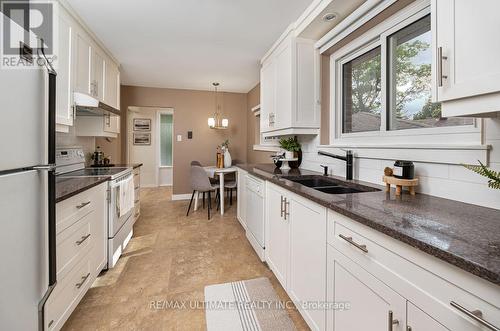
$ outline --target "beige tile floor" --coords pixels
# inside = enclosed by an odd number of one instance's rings
[[[204,301],[203,291],[206,285],[249,279],[265,276],[269,278],[281,300],[290,300],[266,264],[261,263],[246,239],[244,231],[236,218],[236,204],[233,200],[233,206],[228,206],[224,217],[215,212],[210,221],[207,220],[206,210],[200,209],[186,217],[187,201],[171,201],[171,192],[169,188],[142,189],[141,196],[141,216],[134,226],[134,236],[116,267],[109,271],[102,273],[82,300],[64,326],[65,330],[206,330],[205,311],[201,309],[177,309],[171,308],[157,309],[150,307],[153,301],[175,300],[179,302]],[[293,309],[288,311],[298,330],[308,330],[307,326],[298,312]]]

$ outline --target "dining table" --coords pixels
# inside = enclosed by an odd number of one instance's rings
[[[206,166],[204,167],[203,167],[207,173],[209,177],[213,178],[216,176],[220,177],[219,178],[220,202],[220,211],[221,215],[224,215],[224,175],[227,174],[232,173],[236,173],[238,170],[238,168],[234,166],[229,167],[225,168],[218,168],[215,166]],[[198,194],[196,194],[195,199],[195,207],[194,205],[195,210],[197,209],[198,205]]]

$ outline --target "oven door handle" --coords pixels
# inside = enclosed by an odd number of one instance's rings
[[[113,189],[114,188],[119,187],[121,182],[130,178],[132,178],[132,174],[131,174],[127,175],[128,176],[122,178],[118,181],[111,181],[110,187]]]

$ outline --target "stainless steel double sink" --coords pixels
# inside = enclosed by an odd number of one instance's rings
[[[380,191],[379,189],[355,183],[348,182],[325,176],[315,175],[306,175],[302,176],[283,176],[282,178],[305,186],[327,194],[343,194],[358,193],[373,192]]]

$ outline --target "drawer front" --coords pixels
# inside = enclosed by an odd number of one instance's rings
[[[91,211],[75,224],[57,235],[57,248],[56,252],[57,256],[57,276],[58,280],[62,280],[74,266],[89,250],[97,236],[96,230],[94,227],[95,222],[94,221],[98,215],[95,211]]]
[[[45,307],[45,330],[57,330],[61,328],[74,309],[81,299],[88,288],[93,277],[91,273],[90,261],[87,255],[70,273],[67,277],[59,281],[58,282],[54,290],[47,300]]]
[[[95,209],[96,202],[98,203],[97,199],[102,199],[102,195],[99,193],[103,189],[103,185],[108,185],[104,183],[76,195],[56,204],[56,230],[58,234]]]
[[[481,286],[490,286],[480,279],[444,262],[364,226],[341,215],[334,213],[334,220],[328,219],[328,243],[340,251],[373,275],[387,283],[396,291],[446,327],[453,330],[481,330],[480,325],[453,306],[451,302],[455,302],[471,310],[481,310],[484,319],[497,326],[500,326],[500,309],[497,302],[479,295],[481,288],[477,291],[466,282],[452,282],[447,275],[461,275],[465,277],[477,278],[473,281]],[[500,296],[500,289],[492,287],[495,292]],[[434,265],[436,268],[428,267]],[[429,265],[427,260],[431,260]]]

